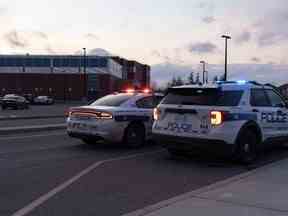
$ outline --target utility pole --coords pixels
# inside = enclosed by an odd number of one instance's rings
[[[83,48],[83,75],[84,73],[83,77],[84,76],[83,80],[84,84],[83,82],[84,89],[83,94],[83,100],[85,100],[86,102],[87,98],[87,86],[86,71],[86,48]]]
[[[228,39],[231,39],[231,37],[227,35],[222,35],[222,38],[226,39],[225,40],[225,70],[224,77],[224,81],[227,81],[227,55],[228,57],[227,50],[227,43]]]
[[[203,67],[203,77],[202,78],[203,82],[202,82],[204,85],[205,81],[205,71],[206,73],[205,66],[206,62],[202,60],[202,61],[199,62],[203,65],[202,69]],[[206,77],[206,81],[207,83],[207,79]]]

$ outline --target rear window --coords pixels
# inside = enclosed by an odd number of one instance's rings
[[[233,90],[221,91],[223,90],[213,88],[209,89],[200,89],[183,88],[179,89],[170,89],[166,97],[163,99],[162,104],[167,104],[188,105],[192,105],[215,106],[238,106],[239,103],[243,93],[243,91],[239,90]]]
[[[92,106],[111,106],[115,107],[119,106],[128,100],[133,97],[133,95],[125,94],[119,94],[115,95],[108,95],[101,98],[97,100],[91,104],[89,105]]]

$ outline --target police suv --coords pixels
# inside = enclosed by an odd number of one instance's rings
[[[88,106],[74,107],[69,109],[67,121],[67,131],[69,136],[76,138],[82,139],[84,143],[91,144],[97,142],[95,141],[103,140],[107,142],[121,142],[126,145],[133,147],[141,146],[145,141],[151,137],[151,133],[153,120],[153,110],[164,96],[158,93],[153,94],[146,89],[142,92],[132,90],[134,89],[129,89],[125,92],[117,93],[105,96],[97,100]]]
[[[266,144],[281,143],[286,141],[288,137],[288,109],[284,99],[273,86],[268,84],[263,85],[253,81],[227,81],[209,85],[189,85],[170,88],[167,94],[157,108],[154,109],[154,122],[152,131],[155,138],[158,141],[173,155],[180,154],[197,149],[201,149],[208,151],[221,150],[221,152],[229,153],[245,163],[252,163],[256,158],[258,149]]]

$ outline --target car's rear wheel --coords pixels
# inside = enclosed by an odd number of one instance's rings
[[[239,136],[237,145],[238,147],[237,154],[239,159],[241,163],[246,164],[252,164],[257,158],[257,138],[256,134],[249,130],[246,130]]]
[[[6,106],[2,106],[2,110],[6,110],[7,107]]]
[[[93,139],[87,138],[83,138],[82,140],[84,144],[92,145],[96,143],[97,142]]]
[[[167,151],[169,152],[170,156],[175,157],[180,157],[185,155],[185,153],[183,151],[175,149],[169,149],[168,147]]]
[[[126,128],[124,133],[123,144],[127,145],[127,146],[136,148],[141,146],[144,145],[145,139],[145,130],[144,126],[138,123],[132,123]]]

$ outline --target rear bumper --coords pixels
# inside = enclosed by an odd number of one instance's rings
[[[157,143],[161,145],[165,148],[175,150],[191,152],[199,152],[216,153],[222,155],[232,155],[235,151],[235,145],[226,143],[225,141],[219,140],[202,139],[194,138],[188,138],[180,137],[176,136],[166,135],[153,134],[153,138]]]

